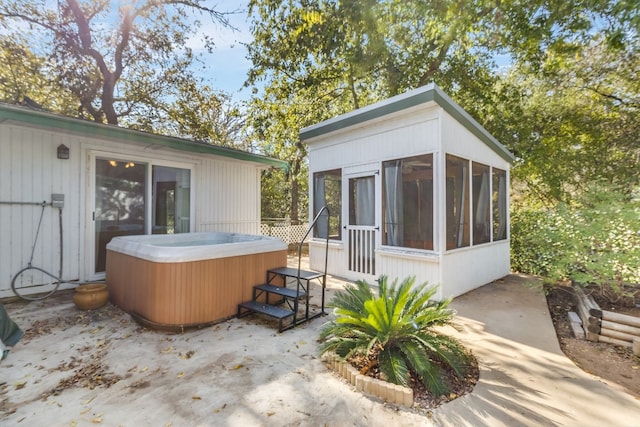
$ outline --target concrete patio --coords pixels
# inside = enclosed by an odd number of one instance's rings
[[[131,426],[299,426],[395,426],[454,425],[485,426],[592,425],[625,426],[640,425],[640,398],[583,372],[561,353],[539,281],[528,277],[512,275],[456,299],[452,305],[458,312],[459,331],[449,330],[475,352],[480,364],[480,380],[472,393],[433,410],[428,417],[362,395],[325,367],[318,357],[316,336],[326,317],[279,334],[271,321],[254,316],[226,321],[214,326],[175,335],[146,330],[111,305],[92,312],[79,312],[71,302],[71,292],[60,292],[48,300],[28,303],[17,302],[4,305],[11,316],[27,333],[0,365],[0,426],[82,426],[86,425]],[[327,300],[345,283],[330,277]]]

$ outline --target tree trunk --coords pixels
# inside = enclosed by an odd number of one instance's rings
[[[300,201],[299,186],[300,170],[307,153],[303,144],[299,140],[296,146],[297,150],[296,157],[291,163],[290,180],[291,178],[291,192],[290,217],[292,221],[299,221],[299,205]]]
[[[297,222],[299,219],[298,211],[299,199],[299,187],[298,180],[297,176],[293,175],[292,174],[291,189],[290,217],[292,222]]]

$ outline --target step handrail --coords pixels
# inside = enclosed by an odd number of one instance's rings
[[[325,245],[325,261],[322,284],[322,290],[321,313],[325,314],[324,310],[325,306],[325,296],[326,280],[328,261],[329,228],[329,223],[331,214],[327,206],[325,205],[317,213],[299,244],[298,249],[297,287],[297,291],[299,292],[300,284],[301,260],[303,243],[315,226],[323,212],[326,212],[327,229]],[[307,290],[307,311],[308,309],[309,290]],[[295,304],[297,312],[297,299]]]

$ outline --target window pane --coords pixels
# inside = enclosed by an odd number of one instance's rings
[[[507,239],[507,231],[508,227],[507,220],[507,188],[506,171],[497,168],[493,168],[492,184],[493,188],[492,196],[493,214],[493,241]]]
[[[490,242],[491,227],[490,226],[490,214],[491,210],[490,201],[490,170],[489,166],[473,162],[472,166],[473,180],[472,178],[473,200],[473,245]]]
[[[165,234],[184,233],[190,231],[190,170],[184,169],[158,166],[154,166],[152,170],[153,180],[153,221],[152,234]]]
[[[323,206],[327,206],[330,213],[330,219],[327,230],[327,220],[319,219],[314,231],[314,237],[326,238],[328,233],[330,239],[341,240],[341,200],[342,194],[341,169],[331,170],[332,171],[319,172],[314,174],[314,198],[313,202],[314,210],[314,218]]]
[[[419,156],[383,162],[383,245],[395,246],[422,249],[433,249],[433,154]]]
[[[468,175],[469,161],[452,155],[446,154],[446,209],[447,249],[451,249],[469,246],[470,242],[469,203],[469,179]]]
[[[349,179],[349,225],[375,226],[375,179],[372,175],[367,177],[353,178]]]
[[[95,208],[95,242],[96,246],[95,257],[95,272],[105,272],[106,260],[106,246],[113,237],[125,235],[137,235],[145,233],[145,187],[146,165],[141,163],[109,159],[96,159]]]

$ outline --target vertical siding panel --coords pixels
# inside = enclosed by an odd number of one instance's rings
[[[0,205],[0,235],[5,243],[0,245],[0,257],[3,261],[0,264],[0,290],[9,288],[14,262],[14,258],[11,250],[13,238],[12,230],[17,228],[14,223],[13,207],[6,205]],[[13,149],[11,128],[0,125],[0,201],[11,201],[13,183],[12,181],[14,174],[12,167]]]
[[[260,169],[250,164],[212,159],[214,160],[204,160],[201,169],[202,180],[199,187],[207,189],[199,192],[199,203],[205,207],[199,210],[199,214],[197,229],[203,231],[214,231],[258,234],[260,222]]]

